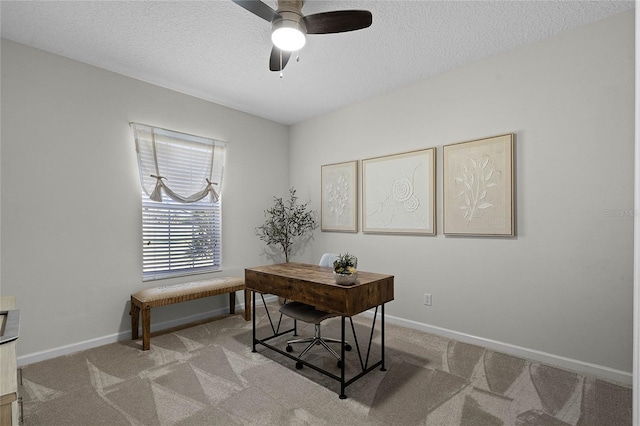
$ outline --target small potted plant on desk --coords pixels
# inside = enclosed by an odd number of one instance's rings
[[[338,284],[347,285],[354,284],[357,278],[356,261],[356,257],[348,253],[340,254],[338,259],[334,261],[333,265],[335,282]]]

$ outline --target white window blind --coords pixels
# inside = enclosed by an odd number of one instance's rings
[[[159,202],[152,201],[143,193],[142,198],[142,205],[143,279],[148,280],[180,275],[214,271],[221,269],[221,221],[220,202],[212,203],[202,202],[182,204],[171,201]]]
[[[139,124],[133,123],[142,189],[142,216],[143,280],[147,280],[213,271],[221,269],[221,187],[226,147],[226,143],[214,140]]]

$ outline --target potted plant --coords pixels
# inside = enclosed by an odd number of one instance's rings
[[[356,257],[348,253],[340,254],[338,258],[333,262],[333,268],[334,276],[336,283],[341,284],[353,284],[357,278],[356,261]]]
[[[274,196],[274,206],[264,211],[265,219],[264,224],[256,228],[256,235],[269,246],[275,246],[281,249],[287,263],[291,253],[293,245],[296,241],[308,236],[318,225],[316,217],[316,212],[308,210],[309,201],[303,204],[297,204],[296,190],[292,187],[289,191],[289,200],[285,201],[281,198]]]

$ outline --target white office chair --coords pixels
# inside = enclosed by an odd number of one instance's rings
[[[319,263],[319,266],[324,267],[333,267],[333,265],[334,261],[339,259],[341,255],[337,254],[330,253],[327,253],[323,254]]]
[[[307,323],[313,323],[315,326],[315,334],[313,337],[291,340],[287,341],[286,351],[290,352],[294,349],[290,344],[303,343],[308,343],[308,346],[303,350],[299,356],[301,359],[314,345],[321,345],[331,353],[338,361],[338,367],[340,367],[342,362],[337,352],[327,344],[330,343],[342,343],[340,339],[326,338],[321,336],[321,322],[329,318],[339,315],[315,309],[314,306],[299,302],[290,302],[280,306],[280,313],[290,317],[297,321],[301,321]],[[324,253],[320,261],[319,266],[328,267],[333,267],[333,262],[340,257],[338,254]],[[353,348],[345,341],[345,350],[349,351]],[[304,365],[300,362],[296,362],[296,368],[301,369]],[[354,265],[357,269],[357,257],[354,261]]]

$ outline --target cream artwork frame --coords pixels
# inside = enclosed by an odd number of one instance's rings
[[[346,162],[326,165],[321,165],[321,230],[332,232],[349,232],[358,233],[358,160]]]
[[[443,230],[445,235],[503,236],[510,237],[515,235],[514,182],[514,134],[512,133],[443,146]]]
[[[431,235],[436,235],[436,147],[426,149],[362,160],[363,188],[362,213],[363,233],[377,233]]]

